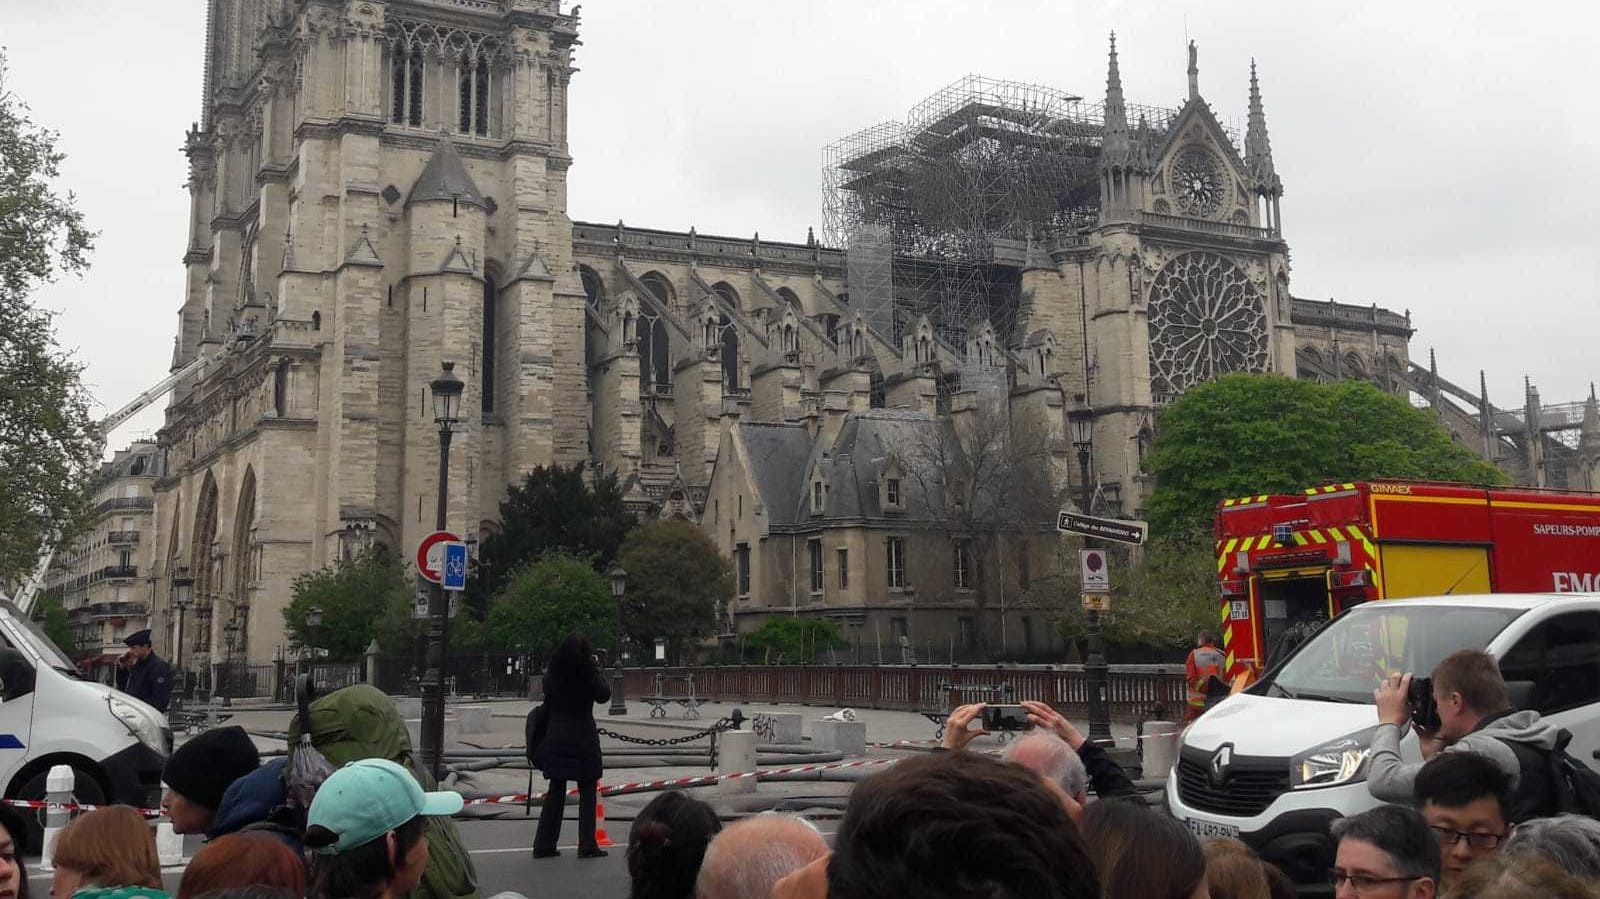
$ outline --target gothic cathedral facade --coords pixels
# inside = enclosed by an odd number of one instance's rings
[[[160,650],[195,669],[229,660],[264,663],[285,649],[283,615],[296,577],[381,543],[407,556],[434,526],[439,446],[428,386],[448,361],[466,386],[449,462],[448,528],[470,538],[492,531],[506,487],[536,465],[590,463],[618,472],[639,510],[711,523],[718,457],[740,422],[804,427],[796,453],[875,408],[933,417],[972,406],[978,390],[1001,390],[1011,409],[1049,423],[1062,477],[1072,476],[1062,410],[1078,401],[1096,410],[1093,471],[1097,511],[1136,515],[1151,487],[1142,464],[1159,406],[1188,387],[1227,371],[1295,372],[1312,358],[1355,356],[1375,376],[1405,361],[1410,322],[1387,311],[1293,299],[1278,205],[1281,193],[1252,76],[1249,128],[1240,149],[1201,97],[1192,53],[1189,100],[1171,122],[1128,122],[1113,45],[1103,126],[1098,225],[1028,246],[1009,266],[1013,325],[967,322],[964,342],[952,342],[921,317],[887,332],[851,303],[847,253],[815,241],[787,243],[574,222],[567,218],[568,104],[579,20],[554,0],[209,0],[203,119],[187,135],[192,211],[173,371],[185,371],[159,436],[166,474],[157,485],[151,620]],[[172,608],[172,577],[193,578],[192,608]],[[872,603],[877,575],[855,568],[864,603]],[[764,591],[758,578],[747,611],[759,612]]]

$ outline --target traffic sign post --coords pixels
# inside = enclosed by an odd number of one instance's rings
[[[1111,592],[1108,557],[1105,550],[1097,549],[1085,549],[1080,551],[1080,589],[1085,595],[1094,594],[1105,595]]]
[[[468,559],[468,549],[465,543],[451,540],[441,544],[443,552],[443,563],[440,572],[440,580],[442,588],[447,591],[462,591],[466,590]]]
[[[437,530],[424,537],[419,543],[416,558],[417,569],[423,578],[433,583],[440,583],[445,559],[443,545],[447,543],[456,543],[462,546],[464,552],[465,546],[455,534],[442,530]]]
[[[1148,525],[1142,521],[1101,518],[1063,510],[1058,513],[1057,527],[1059,531],[1133,545],[1142,545],[1147,541]]]

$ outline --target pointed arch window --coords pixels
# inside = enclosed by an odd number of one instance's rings
[[[719,316],[719,327],[721,338],[721,361],[724,389],[739,389],[739,345],[737,332],[728,316],[724,313]]]
[[[405,43],[398,43],[392,47],[390,63],[391,97],[390,121],[397,124],[421,126],[423,118],[423,54]]]
[[[458,70],[458,129],[461,133],[482,136],[489,136],[489,118],[491,83],[491,74],[487,53],[478,52],[467,58]]]

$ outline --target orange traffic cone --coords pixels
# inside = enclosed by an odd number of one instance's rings
[[[595,829],[595,845],[600,848],[612,847],[614,843],[609,836],[605,824],[606,820],[604,803],[597,800],[595,816],[596,820]]]

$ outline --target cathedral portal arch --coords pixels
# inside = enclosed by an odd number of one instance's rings
[[[222,584],[222,557],[216,545],[218,522],[218,489],[213,473],[208,471],[203,481],[196,506],[190,554],[191,572],[194,582],[192,589],[196,607],[196,621],[192,646],[195,652],[209,652],[214,601],[219,597]]]

